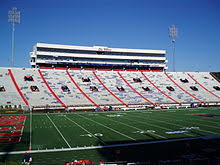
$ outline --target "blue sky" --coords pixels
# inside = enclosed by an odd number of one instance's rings
[[[38,42],[57,44],[65,44],[87,46],[95,46],[93,45],[123,48],[162,49],[167,51],[167,57],[169,61],[169,71],[172,71],[172,46],[171,41],[168,35],[168,27],[174,24],[179,30],[179,35],[176,41],[176,71],[220,71],[220,55],[219,51],[220,45],[220,0],[61,0],[0,0],[0,67],[11,67],[11,24],[8,23],[8,12],[12,7],[16,6],[21,13],[21,23],[16,25],[15,38],[15,67],[29,67],[29,53],[32,49],[32,46]]]

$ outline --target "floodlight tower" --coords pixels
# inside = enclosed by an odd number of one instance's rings
[[[14,40],[15,36],[14,38],[15,28],[15,23],[19,24],[20,22],[20,11],[18,11],[16,7],[13,7],[12,10],[11,9],[8,13],[8,22],[12,24],[12,66],[14,66]]]
[[[176,25],[173,25],[169,27],[169,36],[172,40],[173,46],[173,71],[175,72],[176,71],[175,60],[176,59],[175,54],[175,46],[176,40],[175,39],[177,38],[178,34],[178,29],[174,26]]]

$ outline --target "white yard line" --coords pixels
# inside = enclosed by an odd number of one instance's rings
[[[54,126],[63,139],[65,141],[69,148],[71,148],[71,147],[67,141],[57,127],[54,123],[50,118],[47,113],[46,115],[51,122]]]
[[[155,120],[151,118],[147,120],[157,121],[155,122],[160,122],[172,125],[173,125],[175,124],[171,124],[167,122],[163,121],[161,121]],[[167,128],[156,125],[153,125],[153,126],[163,129],[169,130],[170,131],[174,131],[171,129]],[[134,116],[137,118],[138,118],[146,120],[146,118]],[[185,133],[185,135],[194,136],[196,135],[188,134],[190,133]],[[138,121],[135,122],[139,122],[147,124],[144,122]],[[152,125],[151,124],[147,123],[148,125]],[[128,120],[129,120],[129,119],[128,118]],[[177,126],[177,125],[176,124],[176,126]],[[178,127],[179,127],[179,126],[178,125]],[[182,127],[182,126],[181,125],[181,127]]]
[[[210,133],[215,134],[220,134],[215,132],[204,130],[205,129],[200,129],[197,131],[201,131]],[[165,123],[169,123],[169,124],[181,127],[184,127],[184,125],[175,124],[167,122]],[[157,119],[158,118],[169,120],[168,118],[160,117],[162,116],[158,117],[157,115]],[[187,121],[179,120],[175,120],[177,121],[181,121],[185,122]],[[196,123],[197,124],[196,125],[200,126],[198,125],[204,125],[202,124]],[[191,124],[195,124],[195,123],[189,123]],[[172,120],[174,120],[173,117]],[[160,122],[162,122],[161,120]],[[207,126],[206,124],[205,126]],[[164,121],[163,120],[163,122],[164,122]]]
[[[104,127],[110,130],[119,134],[132,140],[136,141],[137,140],[129,136],[119,132],[111,128],[100,123],[88,118],[83,116],[79,114],[76,114],[86,119],[91,121]]]
[[[101,116],[101,117],[106,118],[109,120],[111,120],[111,121],[119,123],[125,125],[125,126],[133,128],[140,131],[144,131],[144,130],[137,127],[126,124],[125,123],[113,120],[106,117]],[[160,138],[166,139],[167,137],[162,136],[155,133],[150,133],[149,131],[149,134],[151,134]]]
[[[66,118],[70,121],[72,122],[85,131],[95,138],[99,140],[102,144],[106,144],[104,141],[99,138],[97,138],[97,137],[93,135],[94,134],[90,132],[86,129],[74,121],[69,118],[65,116],[65,118]]]

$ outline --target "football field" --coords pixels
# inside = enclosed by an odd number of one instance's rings
[[[29,149],[30,148],[33,150],[64,149],[81,147],[100,146],[133,143],[158,141],[162,140],[188,138],[220,134],[220,110],[217,108],[207,109],[203,108],[201,109],[169,110],[157,111],[149,111],[145,110],[139,111],[101,112],[76,113],[38,114],[27,115],[21,139],[19,143],[15,145],[14,150],[20,151]],[[4,151],[4,147],[1,147],[1,151]],[[6,143],[0,146],[8,145]]]
[[[220,135],[220,108],[198,108],[200,109],[162,110],[156,110],[152,111],[148,110],[130,111],[95,112],[57,113],[37,113],[25,115],[15,115],[18,116],[26,116],[21,137],[17,143],[2,143],[0,146],[1,154],[7,151],[16,154],[24,152],[30,149],[32,153],[37,153],[46,152],[44,153],[54,152],[71,151],[75,150],[80,151],[80,150],[97,149],[105,147],[107,148],[133,145],[148,144],[173,141],[179,141],[185,139],[194,139],[200,137]],[[14,116],[12,115],[1,115],[4,116]],[[3,124],[0,128],[6,127]]]

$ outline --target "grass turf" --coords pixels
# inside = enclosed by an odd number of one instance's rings
[[[216,115],[220,115],[220,108],[202,108],[200,109],[168,110],[164,111],[146,111],[148,110],[138,111],[112,112],[74,113],[68,114],[32,114],[32,120],[28,114],[27,117],[23,134],[20,143],[7,145],[8,144],[1,144],[0,149],[2,151],[12,151],[27,150],[29,147],[31,138],[31,144],[32,150],[39,150],[59,148],[70,148],[88,146],[107,145],[127,143],[134,143],[139,142],[182,138],[189,137],[196,137],[220,134],[220,118]],[[171,149],[173,153],[182,153],[185,147],[186,147],[185,142],[175,142],[171,143],[151,144],[138,146],[122,147],[106,149],[85,150],[77,151],[60,152],[50,153],[38,153],[33,155],[35,162],[47,161],[53,164],[54,162],[63,164],[66,161],[71,161],[74,159],[85,159],[100,160],[102,159],[112,161],[119,159],[115,153],[116,150],[120,149],[123,154],[120,155],[120,159],[127,160],[140,160],[151,159],[143,155],[147,153],[153,159],[153,153],[159,152],[157,153],[162,156],[169,157],[166,151]],[[0,158],[4,161],[7,159],[21,159],[21,155],[8,155]],[[195,148],[207,146],[202,140],[196,142]],[[144,148],[151,148],[152,153],[148,153]],[[216,117],[208,117],[203,113],[215,115]],[[208,144],[215,147],[215,140]],[[198,116],[198,114],[202,114],[205,116]],[[31,128],[30,127],[30,120],[32,121]],[[139,150],[139,154],[134,154]],[[178,146],[178,150],[175,146]],[[164,152],[157,151],[159,150]]]

